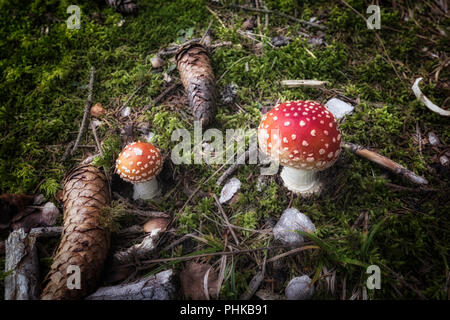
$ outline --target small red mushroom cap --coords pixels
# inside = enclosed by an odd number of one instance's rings
[[[143,142],[134,142],[127,145],[122,151],[116,161],[116,170],[117,172],[123,180],[133,183],[138,183],[151,180],[152,179],[159,174],[162,168],[162,161],[161,154],[158,148],[149,143]]]
[[[262,151],[285,166],[306,170],[323,170],[331,166],[337,159],[341,151],[341,135],[336,121],[332,113],[324,106],[319,103],[311,101],[289,101],[276,106],[264,115],[258,129],[258,135],[259,145]]]

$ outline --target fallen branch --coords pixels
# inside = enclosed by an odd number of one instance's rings
[[[128,200],[120,195],[119,193],[115,192],[113,192],[113,196],[125,205],[126,205],[127,209],[127,213],[133,214],[139,216],[147,218],[155,218],[157,217],[168,218],[171,217],[167,214],[163,212],[142,210],[137,208],[128,202]]]
[[[87,297],[86,300],[173,300],[176,296],[176,287],[174,283],[174,275],[172,270],[166,270],[155,275],[146,277],[137,282],[133,283],[117,285],[118,286],[103,287],[99,288],[96,292]]]
[[[71,152],[70,154],[73,155],[77,149],[81,139],[85,132],[87,128],[89,120],[90,109],[92,105],[92,95],[93,91],[94,79],[95,72],[96,70],[94,66],[91,67],[89,86],[88,87],[88,97],[85,104],[83,117],[79,132]]]
[[[412,87],[412,89],[414,93],[418,100],[425,104],[425,106],[431,110],[432,111],[446,117],[450,116],[450,110],[445,110],[439,107],[427,98],[421,91],[418,85],[421,80],[422,82],[422,78],[417,78],[419,79],[416,79]]]
[[[259,149],[255,148],[250,148],[252,149],[246,151],[237,159],[235,163],[234,163],[220,176],[216,182],[217,185],[221,185],[230,175],[234,173],[234,172],[240,165],[244,165],[247,160],[247,159],[251,158],[257,154]],[[255,136],[250,136],[250,140],[251,139]],[[234,160],[234,157],[233,159],[230,160]]]
[[[292,21],[311,26],[322,30],[326,29],[326,27],[322,25],[312,22],[307,21],[300,19],[294,17],[283,13],[278,11],[272,10],[254,8],[240,5],[232,4],[230,7],[244,10],[249,11],[258,12],[268,14],[274,14],[288,19]]]
[[[245,164],[245,162],[249,157],[249,150],[247,150],[238,158],[236,162],[231,165],[218,179],[216,182],[217,185],[221,185],[237,168],[239,166],[243,164]]]
[[[63,230],[63,227],[59,226],[55,226],[57,227],[44,227],[32,228],[29,233],[30,236],[45,238],[51,237],[60,236]]]
[[[164,98],[181,85],[180,83],[174,83],[168,87],[149,104],[143,107],[143,111],[146,111],[160,103]]]
[[[161,233],[159,229],[154,229],[151,233],[147,234],[144,239],[140,243],[136,244],[125,250],[114,253],[114,260],[120,264],[124,264],[135,260],[139,260],[147,256],[154,251]]]
[[[342,145],[344,148],[350,151],[375,163],[376,163],[392,172],[405,178],[411,182],[420,185],[425,185],[429,182],[424,178],[407,169],[399,164],[388,158],[366,148],[362,146],[355,144],[347,142],[343,142]]]

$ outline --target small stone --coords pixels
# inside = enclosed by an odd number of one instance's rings
[[[302,276],[293,278],[288,284],[285,290],[285,293],[288,300],[309,300],[313,296],[314,292],[314,287],[310,286],[311,280],[306,274]]]
[[[441,144],[441,143],[439,139],[435,133],[433,132],[429,132],[428,135],[428,139],[429,143],[433,146],[440,146]]]
[[[341,100],[336,98],[331,98],[325,105],[326,108],[333,114],[336,119],[340,119],[344,117],[344,116],[353,112],[354,108],[353,106]]]
[[[151,143],[155,135],[153,132],[148,132],[147,134],[143,135],[144,140],[147,142]]]
[[[277,240],[285,244],[296,246],[301,245],[304,241],[303,236],[295,231],[300,230],[304,232],[315,232],[315,226],[309,218],[305,215],[294,208],[289,208],[284,211],[276,225],[273,230],[275,240]]]
[[[439,160],[442,166],[444,166],[444,167],[449,165],[450,161],[448,157],[444,155],[440,157]]]
[[[241,184],[240,180],[234,177],[227,182],[221,191],[221,193],[219,201],[221,204],[226,202],[231,199],[236,192],[240,189],[241,185]]]
[[[312,45],[314,47],[321,46],[323,43],[323,38],[319,37],[311,37],[308,41],[308,43]]]
[[[127,117],[131,114],[131,109],[130,107],[126,107],[122,109],[120,113],[120,115],[122,118]]]
[[[120,20],[116,25],[118,27],[122,27],[124,25],[125,21],[124,19]]]
[[[51,202],[47,202],[43,207],[41,216],[43,221],[45,225],[50,226],[54,226],[56,223],[57,217],[58,217],[60,213],[57,207]]]
[[[288,45],[291,40],[290,38],[282,36],[276,36],[271,39],[272,44],[276,47],[280,47]]]
[[[158,56],[155,56],[150,59],[150,63],[151,62],[153,68],[158,69],[156,68],[161,68],[164,64],[165,63],[163,59]]]

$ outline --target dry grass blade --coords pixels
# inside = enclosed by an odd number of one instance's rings
[[[309,245],[298,248],[296,248],[286,252],[273,257],[267,260],[267,262],[273,262],[281,258],[297,253],[305,250],[314,249],[320,249],[320,247],[315,245]]]
[[[240,243],[235,233],[234,232],[233,228],[232,228],[227,216],[217,197],[214,193],[213,195],[214,199],[219,209],[230,232],[231,233],[236,244],[237,246]]]

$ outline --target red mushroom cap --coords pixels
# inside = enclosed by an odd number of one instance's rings
[[[337,159],[341,151],[341,135],[336,121],[332,113],[324,106],[319,103],[311,101],[290,101],[278,105],[262,117],[262,120],[258,128],[258,139],[261,150],[285,166],[308,170],[323,170],[331,166]],[[279,132],[272,135],[274,128]]]
[[[158,148],[149,143],[143,142],[134,142],[127,145],[122,151],[116,161],[116,170],[117,172],[123,180],[133,183],[138,183],[151,180],[158,175],[162,168],[162,161],[161,154]]]

